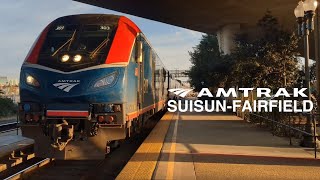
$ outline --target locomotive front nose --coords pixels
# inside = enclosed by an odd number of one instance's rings
[[[124,67],[105,67],[89,68],[86,70],[82,70],[68,73],[56,70],[51,70],[47,68],[36,68],[25,65],[21,71],[21,81],[20,86],[21,102],[32,102],[42,104],[62,103],[63,104],[84,103],[89,104],[95,102],[99,103],[102,102],[121,102],[123,98],[119,96],[122,91],[124,72]]]

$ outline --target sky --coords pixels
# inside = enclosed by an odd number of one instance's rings
[[[99,13],[110,14],[125,15],[125,14],[76,2],[69,0],[1,0],[0,5],[0,52],[1,56],[0,61],[0,76],[8,76],[10,79],[19,77],[20,66],[23,62],[33,43],[45,26],[55,19],[62,16],[74,14]],[[137,24],[150,42],[153,47],[166,67],[171,70],[179,69],[184,70],[188,69],[191,66],[190,59],[188,52],[199,43],[202,34],[198,32],[141,18],[129,15],[126,15],[128,17]]]

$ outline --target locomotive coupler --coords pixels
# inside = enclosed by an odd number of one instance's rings
[[[92,138],[92,136],[96,136],[98,134],[98,130],[99,128],[98,123],[93,123],[91,124],[90,125],[90,129],[89,134]]]
[[[51,144],[52,147],[57,149],[61,151],[63,150],[70,140],[72,140],[74,133],[74,129],[73,125],[68,125],[67,121],[63,120],[63,123],[59,124],[54,124],[54,126],[52,132],[52,137],[53,141]]]

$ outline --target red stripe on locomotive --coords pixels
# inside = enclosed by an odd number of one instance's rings
[[[37,40],[36,40],[29,53],[27,56],[25,61],[29,63],[36,64],[38,62],[38,58],[40,53],[40,51],[46,38],[47,34],[49,30],[50,25],[48,25],[41,33]]]
[[[129,60],[132,48],[132,45],[138,33],[142,32],[141,31],[132,21],[127,18],[123,16],[121,17],[120,17],[117,30],[111,47],[105,63],[107,64],[120,63],[127,63]]]
[[[56,111],[48,110],[46,115],[50,117],[50,116],[57,117],[87,117],[89,116],[89,112],[87,111]]]

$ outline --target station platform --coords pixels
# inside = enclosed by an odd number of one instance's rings
[[[290,146],[288,139],[280,137],[274,136],[269,132],[254,126],[244,121],[233,114],[219,113],[166,113],[136,152],[117,177],[117,179],[319,179],[320,175],[320,159],[314,159],[313,149],[304,148],[297,146]]]
[[[10,167],[12,167],[16,165],[21,163],[22,161],[27,160],[34,157],[33,150],[34,140],[22,136],[16,135],[8,135],[6,136],[1,136],[0,139],[0,172],[4,171],[5,170]]]

